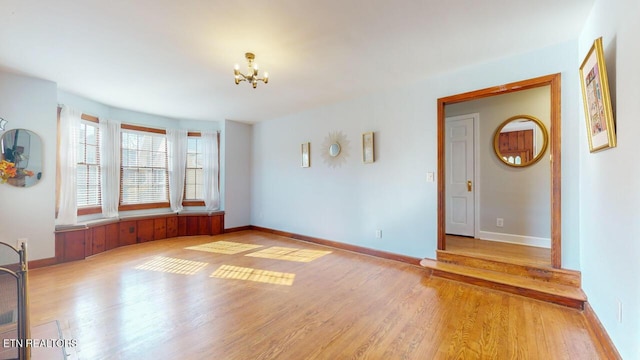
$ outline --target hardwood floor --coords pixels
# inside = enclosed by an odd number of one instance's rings
[[[77,342],[76,352],[79,359],[455,359],[591,359],[606,358],[588,327],[584,314],[577,310],[435,277],[421,267],[320,246],[260,232],[244,231],[222,235],[174,238],[118,248],[83,260],[30,271],[31,325],[57,320],[68,323],[68,330]],[[209,276],[223,265],[265,270],[296,275],[291,286]],[[244,256],[271,247],[333,251],[309,262]],[[180,268],[184,273],[194,261],[207,264],[193,275],[135,269],[159,256],[193,261]],[[263,246],[235,254],[225,254],[183,249],[214,241],[224,241]]]
[[[499,261],[503,261],[540,266],[551,267],[551,258],[550,249],[485,240],[453,235],[446,235],[446,251],[448,252],[476,256]]]

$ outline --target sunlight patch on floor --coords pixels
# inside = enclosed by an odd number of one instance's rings
[[[262,245],[248,244],[239,243],[235,242],[223,241],[218,241],[194,246],[186,247],[185,249],[193,250],[210,252],[224,254],[235,254],[246,251],[251,250],[262,247]]]
[[[158,256],[142,264],[135,267],[135,269],[179,274],[192,275],[196,273],[208,265],[208,263],[182,259]]]
[[[295,278],[295,274],[249,268],[227,265],[223,265],[210,275],[210,277],[225,279],[233,279],[251,281],[271,284],[291,286]]]
[[[272,247],[255,252],[245,255],[246,256],[263,258],[301,262],[310,262],[325,255],[330,254],[331,251],[314,250],[279,247]]]

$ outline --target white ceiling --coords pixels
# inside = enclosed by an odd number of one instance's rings
[[[0,68],[57,82],[59,88],[112,106],[182,119],[218,120],[225,119],[258,122],[425,78],[460,67],[537,49],[577,38],[594,0],[413,0],[275,0],[271,1],[253,0],[86,0],[0,0]],[[244,54],[253,51],[261,70],[269,70],[270,82],[254,90],[248,83],[233,84],[233,65],[237,63],[245,70]]]

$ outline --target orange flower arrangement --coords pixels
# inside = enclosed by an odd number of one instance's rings
[[[9,178],[14,178],[17,174],[17,168],[16,168],[14,163],[6,161],[7,160],[4,160],[0,161],[0,183],[6,183]]]
[[[5,183],[11,178],[22,175],[23,176],[28,176],[30,177],[34,175],[34,172],[26,169],[18,169],[15,164],[6,160],[0,160],[0,183]]]

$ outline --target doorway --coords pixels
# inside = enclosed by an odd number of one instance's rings
[[[447,200],[448,177],[452,177],[446,170],[446,157],[449,150],[446,145],[446,136],[445,105],[451,104],[540,87],[545,86],[550,86],[550,155],[549,159],[550,173],[550,235],[550,258],[551,266],[555,268],[561,268],[561,225],[560,150],[560,73],[479,90],[438,99],[438,250],[446,250],[446,222],[447,208],[453,206]]]

